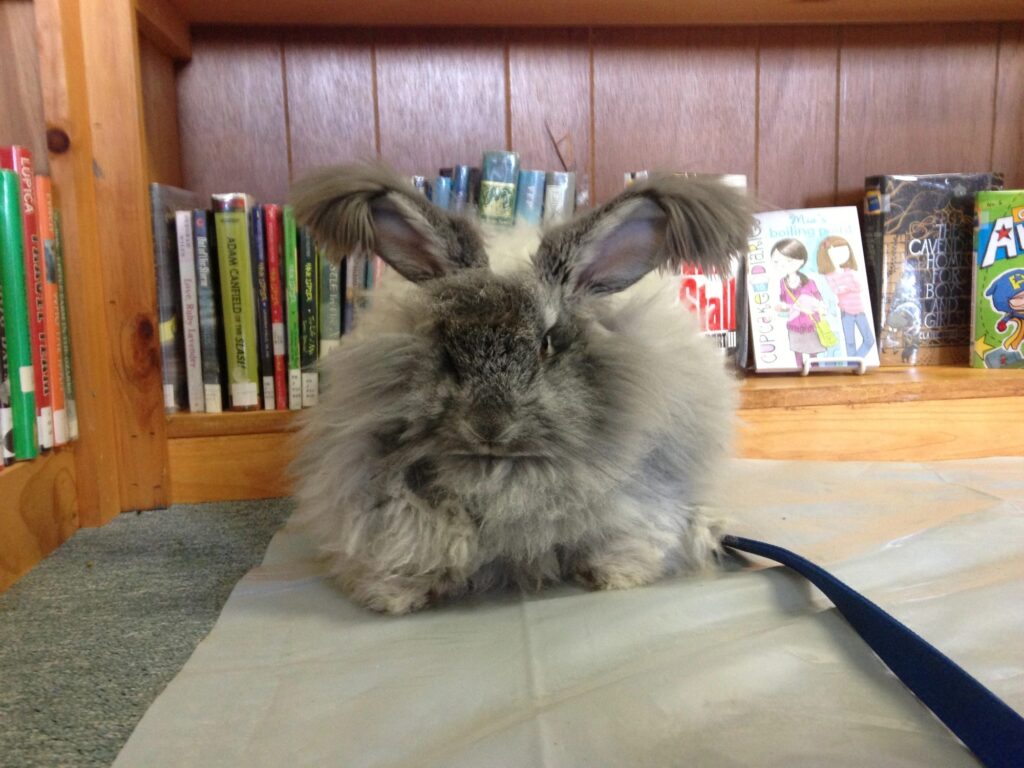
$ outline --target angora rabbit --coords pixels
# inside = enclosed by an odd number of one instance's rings
[[[532,588],[571,576],[596,589],[618,589],[647,584],[667,574],[707,565],[718,546],[705,506],[730,444],[734,390],[720,355],[666,298],[616,296],[653,270],[686,262],[720,273],[746,245],[752,221],[747,197],[716,182],[699,178],[661,177],[631,188],[604,205],[548,231],[521,270],[500,276],[491,270],[483,238],[474,223],[442,212],[396,175],[377,166],[326,170],[297,184],[292,194],[296,218],[310,227],[330,257],[374,252],[409,282],[375,297],[356,330],[324,363],[325,388],[319,405],[306,416],[297,463],[298,519],[309,525],[344,592],[373,610],[402,614],[440,598],[503,584]]]

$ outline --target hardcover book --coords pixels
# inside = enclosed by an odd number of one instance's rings
[[[283,228],[285,287],[285,299],[287,335],[288,391],[288,406],[290,410],[302,409],[301,335],[300,330],[298,242],[296,224],[292,207],[285,205],[282,214]]]
[[[213,194],[213,204],[221,288],[221,299],[227,360],[229,408],[236,410],[259,409],[259,353],[256,325],[256,303],[252,277],[253,273],[249,234],[252,200],[248,195],[237,193]]]
[[[275,391],[273,334],[266,252],[264,211],[262,207],[256,205],[250,213],[253,278],[256,302],[257,333],[259,348],[259,362],[264,410],[274,410],[276,401]]]
[[[320,266],[319,305],[319,323],[320,341],[319,354],[322,359],[339,346],[342,332],[342,290],[341,267],[333,263],[318,251],[317,259]]]
[[[484,153],[478,206],[481,220],[504,225],[512,225],[515,221],[516,192],[519,173],[519,156],[516,152],[492,151]]]
[[[888,175],[867,178],[863,214],[869,281],[875,306],[875,324],[882,365],[954,365],[967,363],[971,320],[971,285],[975,197],[979,191],[1002,188],[1002,176],[992,173],[955,173],[924,175]]]
[[[0,465],[6,466],[14,461],[13,415],[11,405],[9,371],[7,356],[3,311],[2,279],[0,281]]]
[[[840,207],[773,211],[755,215],[756,224],[750,238],[746,263],[747,298],[751,321],[751,343],[756,371],[798,371],[807,365],[825,368],[864,364],[867,368],[879,366],[857,210],[854,206]]]
[[[189,411],[196,413],[206,412],[199,316],[197,280],[195,260],[192,210],[176,211],[177,249],[180,281],[182,333],[184,344]]]
[[[38,442],[42,449],[53,448],[52,395],[49,368],[49,354],[46,321],[45,298],[45,264],[40,240],[32,154],[27,148],[15,145],[0,149],[0,167],[15,172],[18,178],[26,281],[29,331],[31,340]]]
[[[55,261],[60,322],[61,345],[63,360],[65,407],[67,415],[69,440],[77,440],[79,432],[77,416],[77,406],[74,383],[71,344],[70,321],[67,304],[62,241],[62,232],[60,210],[54,210]]]
[[[10,400],[13,425],[13,449],[16,459],[32,459],[38,454],[37,417],[34,392],[36,379],[33,366],[26,272],[21,201],[21,183],[16,173],[3,169],[0,173],[0,291],[2,295]]]
[[[1024,368],[1024,256],[1024,190],[1007,191],[981,191],[977,193],[972,303],[972,324],[970,338],[970,360],[973,368]]]
[[[188,395],[184,343],[181,326],[180,273],[177,254],[177,231],[175,215],[178,210],[193,210],[199,206],[199,198],[190,191],[164,184],[152,183],[150,187],[150,195],[157,290],[157,306],[165,411],[171,413],[188,407]]]
[[[282,213],[281,206],[270,204],[264,207],[265,224],[266,228],[267,274],[270,301],[273,348],[273,368],[275,403],[275,410],[288,410],[288,383],[286,329],[282,263],[283,249]]]
[[[310,407],[316,405],[318,397],[319,383],[317,364],[319,353],[318,306],[318,287],[319,277],[316,260],[316,250],[312,233],[305,229],[299,229],[299,262],[298,285],[300,338],[300,359],[302,375],[302,407]]]
[[[221,314],[219,303],[220,286],[215,247],[216,238],[211,236],[211,218],[207,211],[195,208],[192,213],[198,308],[200,349],[202,358],[202,378],[206,411],[210,413],[221,413],[224,407],[225,356],[224,337],[221,327]]]

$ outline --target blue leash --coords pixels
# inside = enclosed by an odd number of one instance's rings
[[[822,568],[786,549],[759,541],[727,535],[721,540],[724,546],[774,560],[804,576],[831,600],[846,619],[871,648],[914,694],[989,768],[1021,768],[1024,764],[1024,719],[989,690],[925,640],[873,603]]]

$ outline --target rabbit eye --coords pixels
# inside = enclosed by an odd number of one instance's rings
[[[545,359],[551,356],[555,353],[555,349],[551,332],[545,333],[541,341],[539,355],[541,359]]]

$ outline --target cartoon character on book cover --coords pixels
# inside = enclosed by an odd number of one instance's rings
[[[1024,368],[1024,190],[979,193],[977,200],[977,227],[976,231],[971,363],[973,367],[992,368]]]
[[[807,363],[819,367],[845,366],[862,359],[867,366],[878,366],[878,359],[856,210],[849,207],[768,212],[757,215],[758,225],[751,239],[748,257],[748,299],[752,320],[753,343],[757,371],[800,370]]]

